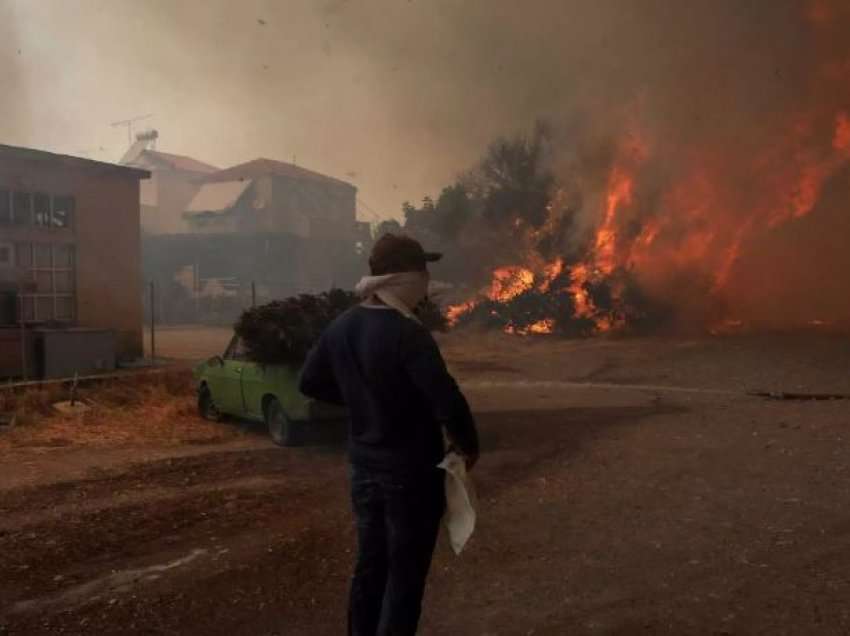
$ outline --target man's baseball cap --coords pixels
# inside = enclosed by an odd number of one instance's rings
[[[378,276],[387,274],[414,271],[426,271],[427,263],[438,261],[442,258],[442,254],[434,252],[426,252],[418,241],[408,236],[388,233],[382,236],[374,245],[369,259],[369,263],[372,275]]]

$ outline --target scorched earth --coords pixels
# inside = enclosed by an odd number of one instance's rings
[[[481,505],[479,528],[464,554],[455,558],[442,536],[427,593],[422,634],[842,634],[850,631],[850,571],[847,401],[772,401],[746,395],[749,390],[850,393],[848,340],[827,335],[571,341],[455,334],[442,343],[477,412],[484,452],[476,474]],[[33,418],[0,436],[0,634],[338,634],[344,631],[347,586],[353,552],[344,449],[338,441],[294,449],[275,448],[262,432],[236,423],[204,423],[193,416],[190,384],[178,375],[161,387],[117,391],[128,404],[116,409],[115,387],[89,390],[96,409],[81,419]]]

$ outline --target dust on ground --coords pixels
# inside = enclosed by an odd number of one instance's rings
[[[429,584],[422,627],[423,634],[841,634],[850,630],[847,529],[850,525],[847,429],[850,402],[774,402],[745,395],[749,389],[850,392],[850,342],[828,336],[563,341],[454,333],[441,343],[477,414],[485,453],[476,472],[481,508],[479,526],[465,553],[457,559],[441,539]],[[178,383],[172,388],[173,411],[148,411],[143,398],[130,406],[107,443],[83,434],[86,423],[47,421],[30,424],[0,450],[0,624],[9,634],[337,634],[342,632],[353,549],[344,449],[338,445],[276,449],[257,426],[199,421],[191,413],[192,395]],[[46,429],[62,426],[64,445],[33,447],[25,438],[46,439]],[[21,461],[30,462],[30,478],[10,479]],[[175,428],[145,423],[175,421]],[[609,383],[642,388],[608,388]]]
[[[162,358],[185,361],[200,361],[215,355],[222,355],[234,334],[232,328],[204,325],[175,325],[171,326],[157,326],[155,333],[156,358]],[[144,335],[145,351],[146,357],[151,355],[151,336],[150,329],[146,327]]]

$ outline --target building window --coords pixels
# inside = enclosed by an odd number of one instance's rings
[[[32,197],[31,193],[25,192],[14,192],[12,198],[12,214],[13,222],[18,225],[32,225]]]
[[[16,224],[22,226],[34,225],[38,227],[65,229],[72,229],[75,213],[75,200],[74,196],[62,195],[52,196],[46,193],[12,192],[0,188],[0,225]]]
[[[15,246],[17,267],[27,273],[30,283],[24,295],[21,309],[24,322],[69,322],[75,320],[76,297],[75,278],[75,249],[73,245],[61,244],[20,243]]]
[[[0,225],[7,225],[12,223],[11,195],[8,190],[0,189]]]
[[[46,227],[50,227],[51,223],[51,198],[49,195],[42,193],[37,193],[33,195],[33,214],[34,224],[37,226]]]
[[[16,259],[16,264],[18,268],[25,270],[30,268],[32,264],[32,248],[31,244],[25,243],[20,243],[16,245],[15,253]]]
[[[71,228],[73,225],[73,221],[75,209],[75,199],[71,196],[57,196],[53,198],[52,221],[52,226],[58,228]]]
[[[8,243],[0,243],[0,269],[12,267],[13,263],[13,246]]]

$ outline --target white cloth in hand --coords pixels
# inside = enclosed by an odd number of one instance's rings
[[[456,452],[450,451],[438,466],[445,471],[446,512],[443,521],[447,529],[452,547],[455,553],[459,555],[475,529],[477,502],[473,483],[466,469],[466,464],[464,458]]]

